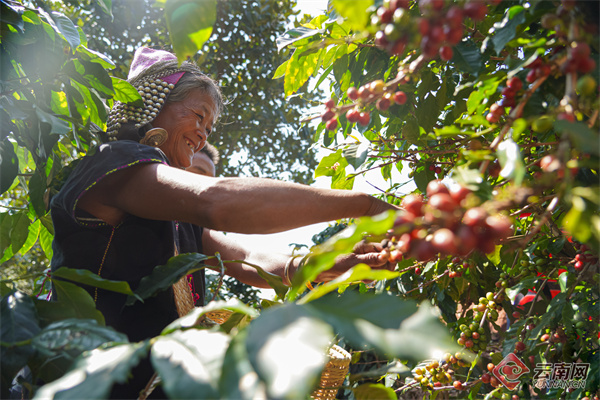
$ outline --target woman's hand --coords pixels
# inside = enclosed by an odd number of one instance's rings
[[[319,275],[316,280],[317,282],[328,281],[334,279],[356,265],[362,263],[367,265],[373,269],[384,269],[394,271],[396,263],[390,262],[387,255],[383,252],[383,247],[380,243],[376,243],[361,241],[355,245],[352,253],[338,256],[333,267]]]

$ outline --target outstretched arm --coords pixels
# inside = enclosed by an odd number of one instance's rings
[[[286,255],[255,250],[243,247],[239,242],[221,233],[205,229],[202,238],[203,250],[206,255],[214,255],[218,250],[223,260],[241,260],[259,266],[265,270],[281,277],[285,283],[289,284],[284,274],[284,268],[290,257]],[[317,281],[328,281],[333,279],[359,263],[364,263],[375,269],[386,269],[393,270],[395,265],[389,262],[380,253],[382,249],[379,243],[366,243],[360,242],[355,248],[353,253],[337,257],[334,267],[318,276]],[[256,287],[269,288],[268,284],[261,278],[253,267],[243,263],[229,263],[225,264],[227,274],[245,283]],[[301,258],[295,258],[289,268],[289,277],[291,278],[297,269]],[[211,259],[208,264],[216,266],[217,262]]]
[[[150,219],[184,221],[215,230],[242,233],[273,233],[321,222],[377,214],[396,207],[365,194],[351,191],[322,189],[303,185],[263,178],[213,178],[195,174],[161,164],[145,164],[128,168],[110,175],[101,181],[80,200],[79,207],[110,224],[116,225],[128,214]]]

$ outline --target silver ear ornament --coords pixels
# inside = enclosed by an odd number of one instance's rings
[[[154,147],[159,147],[166,142],[167,138],[168,138],[168,134],[166,130],[162,128],[154,128],[147,131],[145,135],[140,141],[141,144],[148,145]]]

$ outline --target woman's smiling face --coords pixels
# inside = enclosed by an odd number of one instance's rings
[[[191,166],[194,153],[202,148],[211,132],[216,116],[216,106],[212,96],[202,89],[192,90],[183,102],[166,103],[151,125],[156,128],[161,127],[169,133],[166,141],[160,148],[167,156],[172,166],[179,168],[187,168]]]

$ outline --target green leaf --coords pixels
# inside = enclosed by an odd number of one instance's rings
[[[212,33],[213,26],[216,20],[216,0],[198,0],[194,1],[184,0],[167,0],[165,6],[165,15],[172,45],[176,55],[180,63],[191,57],[197,53],[208,39]]]
[[[225,310],[232,311],[246,315],[252,318],[256,318],[259,314],[257,310],[234,298],[232,298],[227,301],[214,301],[203,307],[197,307],[185,316],[178,319],[170,324],[163,330],[161,334],[167,334],[177,330],[192,328],[195,326],[199,318],[207,313],[212,311]]]
[[[506,10],[505,15],[501,22],[493,25],[497,29],[491,39],[492,42],[497,55],[499,56],[506,44],[515,38],[518,26],[522,24],[526,21],[524,8],[521,6],[517,6]],[[517,7],[521,9],[518,13],[514,14],[514,9],[511,13],[511,10]]]
[[[42,172],[38,169],[33,174],[29,180],[28,185],[29,189],[30,203],[36,213],[39,217],[46,215],[46,206],[44,202],[44,195],[46,188],[45,181],[45,177],[40,176]]]
[[[419,139],[420,135],[420,131],[419,124],[416,118],[412,117],[409,117],[406,122],[402,130],[402,137],[407,140],[411,144],[415,144]]]
[[[359,169],[366,159],[368,154],[370,142],[366,142],[354,143],[344,147],[342,154],[343,156],[348,162],[351,165],[356,169]]]
[[[423,169],[416,171],[414,175],[414,181],[417,187],[421,192],[425,193],[428,183],[432,180],[436,179],[435,171],[431,171],[427,168],[423,168]]]
[[[70,19],[63,14],[58,12],[52,11],[51,13],[51,17],[54,23],[53,27],[67,42],[70,46],[74,52],[81,43],[80,39],[79,34],[76,27]]]
[[[482,57],[478,46],[473,41],[469,40],[458,43],[454,48],[454,51],[452,61],[461,72],[466,72],[477,76],[483,65]]]
[[[115,281],[102,278],[96,274],[88,270],[84,269],[69,268],[65,267],[61,267],[52,273],[53,278],[61,278],[69,280],[73,282],[103,289],[119,293],[135,296],[128,283],[124,281]]]
[[[526,173],[526,169],[523,160],[519,147],[510,137],[499,144],[497,150],[498,159],[502,168],[499,174],[503,177],[513,180],[516,185],[520,185],[522,182]]]
[[[427,304],[423,303],[418,307],[413,301],[406,301],[387,293],[377,294],[368,293],[360,294],[354,291],[346,291],[341,295],[330,294],[305,305],[311,313],[332,325],[336,333],[343,336],[347,342],[359,347],[364,346],[372,347],[378,351],[402,359],[420,360],[430,357],[439,349],[452,349],[456,348],[447,331]],[[411,342],[411,347],[405,344]]]
[[[299,300],[299,304],[307,303],[323,296],[342,287],[358,282],[366,280],[388,280],[398,277],[401,273],[387,270],[373,270],[367,265],[363,264],[359,264],[332,280],[316,287]]]
[[[62,308],[70,310],[69,314],[65,315],[64,318],[70,318],[93,319],[102,325],[106,324],[101,312],[97,310],[94,301],[88,292],[84,289],[72,283],[53,279],[53,284],[55,289],[57,302],[62,304],[59,306],[69,305]]]
[[[563,219],[563,225],[577,240],[583,243],[587,242],[591,237],[592,231],[591,220],[587,217],[590,213],[586,208],[586,202],[581,196],[572,196],[570,209]]]
[[[31,222],[26,212],[20,212],[13,215],[13,221],[12,228],[10,234],[12,252],[15,254],[19,251],[27,239],[29,235],[29,226]]]
[[[334,176],[339,169],[344,169],[349,164],[346,160],[343,155],[343,151],[341,149],[336,151],[336,152],[322,158],[319,163],[315,171],[314,177],[327,176]]]
[[[197,253],[191,253],[189,254],[183,254],[169,259],[166,265],[160,265],[155,267],[151,274],[142,278],[138,287],[135,291],[137,298],[145,299],[153,296],[160,292],[168,289],[174,284],[183,276],[207,267],[203,262],[210,257]],[[134,303],[136,299],[131,295],[126,302],[126,306]]]
[[[34,350],[30,343],[25,344],[19,343],[32,339],[40,330],[37,319],[35,308],[32,299],[26,295],[20,292],[13,292],[6,296],[3,296],[0,300],[0,340],[3,344],[0,348],[0,361],[2,384],[10,387],[12,380],[15,375],[27,362],[34,353]],[[11,347],[10,344],[18,344]]]
[[[40,122],[49,125],[50,133],[53,134],[64,135],[70,132],[70,128],[68,123],[62,119],[52,114],[46,112],[42,110],[38,107],[36,107],[35,110],[37,116]]]
[[[221,398],[225,399],[240,400],[253,400],[259,398],[267,398],[265,385],[260,380],[256,372],[251,365],[246,347],[247,335],[247,330],[242,330],[233,337],[227,350],[223,362],[223,366],[219,383],[219,391]]]
[[[29,252],[29,251],[33,246],[36,242],[38,238],[40,230],[40,226],[41,224],[39,219],[28,225],[28,232],[27,237],[23,245],[19,251],[23,255]]]
[[[96,0],[97,5],[98,4],[102,11],[109,15],[111,17],[111,21],[113,20],[112,9],[112,0]]]
[[[48,230],[46,226],[42,224],[40,228],[39,241],[40,245],[46,256],[50,261],[53,255],[52,244],[53,238],[53,234]]]
[[[561,292],[565,293],[569,288],[568,283],[569,274],[568,272],[564,272],[559,275],[558,281]]]
[[[296,304],[291,303],[280,307],[273,307],[268,309],[247,328],[246,346],[248,357],[253,368],[267,387],[267,398],[303,399],[308,397],[326,362],[326,352],[330,342],[333,338],[333,333],[330,326],[321,320],[310,315],[305,308]],[[294,367],[289,368],[292,362]]]
[[[300,26],[287,31],[281,36],[276,39],[277,49],[279,51],[288,46],[300,40],[324,33],[326,29],[312,29],[302,26]]]
[[[148,352],[148,343],[142,342],[134,344],[123,344],[108,348],[93,350],[77,361],[73,368],[62,377],[40,388],[36,393],[34,399],[49,399],[53,398],[70,399],[107,399],[114,383],[125,383],[128,379],[131,371]]]
[[[382,384],[367,383],[358,386],[352,390],[356,399],[359,400],[382,400],[386,399],[391,400],[395,400],[398,398],[396,394],[392,388],[387,387]]]
[[[82,57],[82,59],[87,59],[87,61],[94,62],[100,64],[103,68],[108,69],[113,69],[117,66],[105,55],[99,52],[89,49],[85,46],[81,45],[78,50],[79,53],[83,53],[86,57]],[[112,0],[96,0],[99,2],[105,1],[109,2]]]
[[[95,320],[73,319],[69,319],[53,323],[47,326],[34,337],[32,343],[40,356],[39,366],[35,365],[36,376],[46,381],[57,379],[64,375],[66,369],[70,368],[75,359],[85,351],[92,350],[108,342],[128,342],[127,336],[116,331],[112,327],[100,326]]]
[[[374,0],[355,0],[351,1],[341,0],[332,0],[332,4],[336,11],[343,17],[350,28],[356,31],[361,31],[365,29],[369,21],[369,15],[366,10],[374,4]]]
[[[0,142],[0,194],[6,192],[12,185],[19,171],[19,163],[18,158],[15,153],[13,143],[5,139]]]
[[[566,133],[574,143],[576,148],[584,152],[599,156],[600,154],[600,133],[592,131],[584,122],[572,122],[564,120],[556,120],[553,127],[560,133]]]
[[[276,70],[273,75],[272,79],[277,79],[285,75],[286,69],[287,71],[287,66],[289,62],[289,60],[283,62]]]
[[[151,357],[152,363],[163,383],[163,387],[169,398],[186,399],[209,399],[218,398],[218,384],[220,377],[224,355],[229,345],[230,337],[220,332],[193,329],[185,331],[177,331],[165,336],[159,336],[154,343],[151,350]]]
[[[288,96],[300,89],[317,69],[321,53],[323,49],[307,54],[302,54],[305,53],[303,49],[298,48],[294,52],[287,65],[284,81],[284,88],[286,96]]]
[[[506,289],[507,297],[513,302],[515,301],[516,297],[521,291],[533,288],[537,282],[537,278],[528,278],[526,279],[520,280],[517,284],[511,287]]]
[[[415,114],[417,118],[418,123],[426,133],[430,132],[435,124],[439,113],[439,109],[436,97],[432,95],[429,95],[420,101],[416,108]]]

